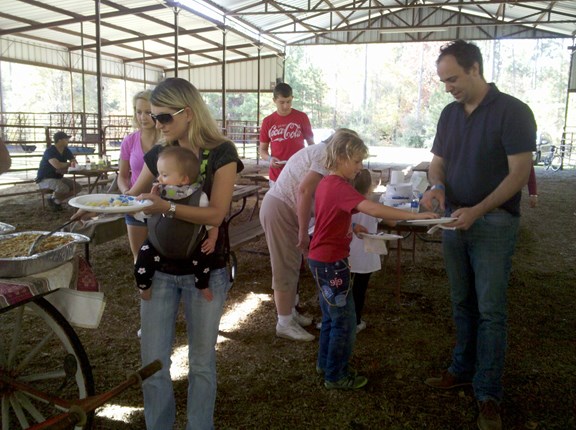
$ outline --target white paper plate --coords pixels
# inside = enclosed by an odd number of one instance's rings
[[[359,236],[364,239],[383,240],[394,240],[403,239],[403,236],[398,235],[394,234],[390,234],[384,233],[376,234],[360,233]]]
[[[132,196],[113,194],[89,194],[76,197],[69,200],[68,205],[91,212],[104,213],[128,213],[137,212],[153,204],[151,200],[138,200]]]
[[[434,225],[445,224],[450,223],[456,220],[457,220],[457,218],[447,217],[442,217],[444,218],[432,219],[427,219],[409,220],[403,221],[410,224],[419,225]]]

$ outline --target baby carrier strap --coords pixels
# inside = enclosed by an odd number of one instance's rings
[[[207,231],[203,225],[188,222],[173,218],[164,217],[163,214],[154,214],[147,220],[148,232],[148,238],[152,244],[161,255],[170,259],[189,259]],[[191,206],[198,207],[202,193],[202,188],[200,185],[191,195],[184,199],[178,200],[178,204],[185,204]]]

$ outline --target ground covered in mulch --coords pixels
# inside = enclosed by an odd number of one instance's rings
[[[454,340],[448,289],[439,243],[417,238],[415,262],[407,252],[402,261],[403,274],[401,300],[398,305],[394,299],[395,259],[386,260],[384,269],[372,277],[364,317],[368,328],[358,335],[352,365],[369,378],[368,387],[355,393],[326,391],[315,371],[316,342],[296,343],[275,337],[275,311],[270,288],[270,270],[264,239],[248,245],[238,254],[239,269],[224,315],[218,347],[219,384],[215,421],[219,429],[475,429],[476,405],[470,388],[440,393],[422,384],[425,378],[438,373],[448,365]],[[503,422],[506,429],[576,429],[576,215],[576,170],[551,173],[538,167],[540,206],[532,210],[524,200],[522,225],[509,288],[509,349],[504,380]],[[131,275],[131,258],[126,237],[92,248],[92,263],[107,298],[107,304],[100,328],[96,330],[76,329],[92,363],[97,392],[104,392],[123,380],[127,372],[139,368],[139,298]],[[0,220],[17,226],[19,230],[52,228],[63,222],[73,212],[55,213],[42,210],[38,196],[0,199]],[[143,429],[142,398],[139,389],[131,389],[114,399],[97,413],[94,429]],[[178,401],[178,429],[184,428],[184,412],[186,400],[186,345],[184,321],[179,318],[173,370]],[[305,272],[301,279],[301,311],[318,319],[320,315],[311,274]]]

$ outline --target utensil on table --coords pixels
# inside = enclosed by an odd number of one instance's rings
[[[46,234],[39,235],[34,241],[30,247],[28,251],[28,256],[32,255],[39,242],[45,238],[46,238],[52,235],[66,226],[76,221],[76,219],[72,219],[59,226],[55,229]]]

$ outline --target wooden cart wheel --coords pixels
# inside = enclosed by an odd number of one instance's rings
[[[80,341],[74,330],[62,315],[49,302],[42,298],[38,298],[33,301],[0,314],[0,362],[1,430],[20,428],[24,429],[44,421],[48,418],[66,411],[65,402],[87,397],[94,394],[94,386],[91,368],[88,358]],[[83,425],[75,428],[86,430],[91,428],[93,417],[91,412]]]

